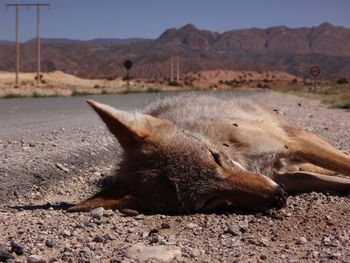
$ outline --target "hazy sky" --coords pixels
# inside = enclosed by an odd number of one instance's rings
[[[264,28],[279,25],[285,25],[291,27],[316,26],[325,21],[350,28],[350,0],[210,0],[80,0],[49,0],[45,1],[33,0],[0,0],[0,40],[15,40],[15,8],[5,8],[5,3],[26,3],[39,2],[52,4],[50,9],[42,8],[41,25],[42,36],[50,38],[66,38],[86,40],[96,38],[129,38],[133,37],[156,38],[166,29],[172,27],[180,27],[188,23],[192,23],[199,28],[220,32],[241,28],[259,27]],[[35,36],[36,32],[35,21],[36,17],[34,8],[28,9],[20,8],[20,41],[25,41]]]

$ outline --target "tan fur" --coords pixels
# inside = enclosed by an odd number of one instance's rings
[[[99,206],[118,209],[131,208],[147,212],[170,213],[181,213],[204,212],[231,206],[241,209],[267,209],[271,207],[280,207],[286,202],[286,193],[279,184],[283,184],[287,192],[330,191],[346,192],[350,190],[350,180],[333,176],[334,171],[350,175],[350,157],[337,150],[320,138],[304,130],[290,126],[281,116],[252,102],[238,99],[220,99],[215,97],[191,95],[168,98],[157,102],[147,108],[144,113],[129,113],[117,110],[109,106],[92,101],[87,101],[101,117],[111,132],[115,135],[125,152],[124,156],[114,182],[101,192],[92,198],[72,207],[69,211],[87,211]]]

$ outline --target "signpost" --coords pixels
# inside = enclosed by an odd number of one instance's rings
[[[125,60],[124,63],[125,64],[123,64],[127,71],[126,80],[127,78],[127,91],[129,91],[129,77],[130,79],[129,75],[129,71],[131,68],[133,64],[130,60]]]
[[[310,69],[310,73],[313,77],[313,92],[316,93],[316,77],[319,76],[319,75],[321,71],[319,67],[317,66],[312,66]]]

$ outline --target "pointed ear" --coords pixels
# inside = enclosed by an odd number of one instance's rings
[[[118,110],[110,106],[91,100],[87,100],[87,102],[98,114],[105,123],[112,134],[115,135],[124,150],[129,149],[137,143],[145,139],[153,134],[156,128],[160,126],[171,122],[156,118],[149,115],[145,115],[140,113],[129,113],[124,111]]]

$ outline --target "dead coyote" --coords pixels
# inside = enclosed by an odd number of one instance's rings
[[[350,180],[334,176],[336,172],[350,175],[350,157],[330,145],[322,139],[308,131],[291,126],[279,115],[252,102],[234,98],[227,100],[209,96],[189,95],[164,99],[150,106],[144,113],[128,113],[88,99],[88,102],[104,121],[110,131],[118,140],[124,151],[124,155],[113,183],[90,199],[71,207],[68,211],[87,211],[97,207],[103,207],[107,209],[134,209],[148,213],[158,213],[179,214],[211,211],[232,206],[239,209],[262,210],[274,207],[279,208],[285,204],[288,192],[333,191],[345,193],[350,190]]]

